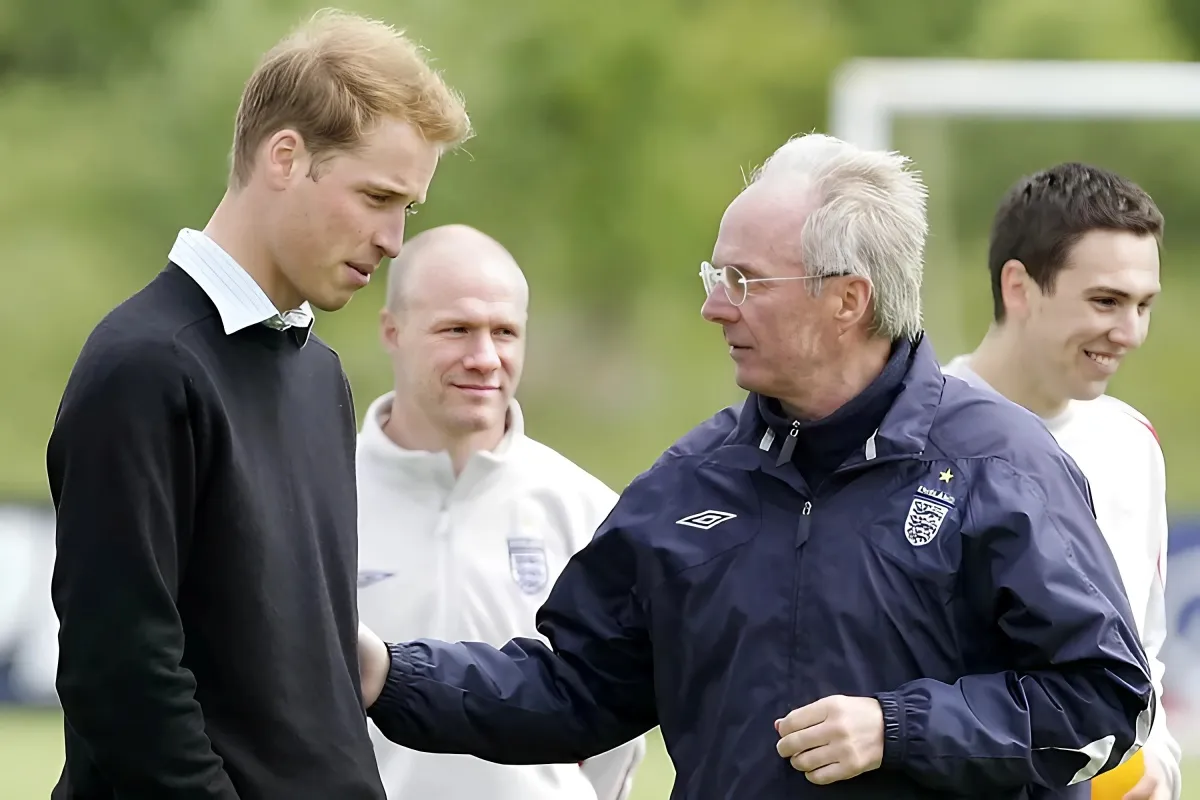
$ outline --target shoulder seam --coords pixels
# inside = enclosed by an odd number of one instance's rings
[[[1161,446],[1161,441],[1152,423],[1143,415],[1136,415],[1129,413],[1129,411],[1123,408],[1121,411],[1142,425],[1151,435],[1157,445]]]
[[[1157,444],[1161,445],[1161,441],[1154,426],[1147,415],[1129,403],[1118,398],[1108,395],[1102,395],[1099,401],[1106,401],[1123,415],[1137,422],[1149,432]]]

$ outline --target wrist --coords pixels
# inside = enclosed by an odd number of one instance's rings
[[[906,742],[904,731],[905,704],[902,697],[892,692],[885,692],[874,695],[881,708],[883,716],[883,752],[881,768],[896,768],[904,761]]]
[[[380,690],[376,703],[369,709],[368,713],[395,706],[398,702],[402,704],[404,696],[403,685],[405,674],[405,659],[403,647],[397,644],[386,643],[384,647],[387,659],[387,667],[382,671]]]

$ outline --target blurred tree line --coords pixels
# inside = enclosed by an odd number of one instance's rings
[[[412,232],[449,221],[470,222],[502,240],[522,262],[533,284],[533,335],[523,397],[532,431],[620,487],[686,427],[737,397],[716,331],[699,320],[698,262],[709,254],[720,214],[751,168],[793,133],[825,128],[831,74],[854,56],[952,56],[1189,60],[1200,50],[1200,0],[777,0],[569,3],[540,0],[481,3],[462,0],[354,1],[343,7],[392,21],[430,49],[438,66],[466,98],[479,135],[444,163]],[[44,497],[44,445],[67,374],[87,332],[104,313],[158,271],[180,226],[202,227],[223,190],[234,114],[242,84],[263,50],[321,4],[298,0],[6,0],[0,6],[0,149],[9,156],[0,186],[0,252],[9,293],[0,326],[4,414],[0,415],[0,495]],[[1200,169],[1195,124],[972,122],[903,126],[897,146],[918,159],[936,142],[945,168],[930,180],[944,207],[944,234],[955,238],[954,263],[931,264],[930,278],[961,271],[963,321],[958,329],[937,328],[937,308],[929,312],[940,354],[971,344],[988,324],[983,240],[997,197],[1018,175],[1067,158],[1091,159],[1126,173],[1150,190],[1169,217],[1163,281],[1170,297],[1158,310],[1150,346],[1128,365],[1113,389],[1152,416],[1165,436],[1175,508],[1200,508],[1200,432],[1190,419],[1199,386],[1174,362],[1200,363],[1200,351],[1183,325],[1186,298],[1200,299],[1200,281],[1183,266],[1200,243],[1188,220],[1200,210],[1192,178]],[[373,331],[383,283],[377,280],[338,315],[322,315],[317,329],[343,355],[361,410],[390,380]]]

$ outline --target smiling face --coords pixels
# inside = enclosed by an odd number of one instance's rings
[[[397,403],[405,418],[430,429],[444,442],[478,434],[502,435],[510,402],[519,385],[524,363],[528,297],[528,287],[518,267],[503,249],[479,235],[448,235],[432,246],[422,248],[399,277],[398,296],[382,314],[381,336],[393,362]]]
[[[1019,262],[1008,262],[1003,275],[1007,313],[1018,332],[1028,368],[1036,373],[1037,383],[1058,400],[1088,400],[1103,395],[1125,356],[1140,347],[1148,333],[1151,306],[1161,287],[1158,243],[1154,236],[1123,231],[1095,230],[1084,234],[1071,249],[1062,269],[1044,292],[1030,279]]]
[[[383,258],[395,258],[403,240],[406,216],[413,205],[424,201],[438,161],[439,146],[425,141],[413,126],[397,119],[386,119],[364,137],[358,148],[318,159],[316,165],[295,132],[282,131],[267,141],[265,170],[268,184],[273,190],[269,213],[272,223],[265,233],[270,251],[293,302],[307,301],[321,310],[330,311],[343,307],[357,290],[365,286]]]

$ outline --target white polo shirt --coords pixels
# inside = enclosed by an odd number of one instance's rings
[[[534,628],[535,615],[569,558],[585,546],[617,500],[616,492],[563,456],[525,435],[520,405],[514,400],[510,406],[507,433],[496,450],[474,453],[456,480],[448,453],[404,450],[384,434],[381,423],[391,408],[391,392],[371,403],[358,439],[359,561],[359,608],[361,620],[388,642],[430,638],[452,641],[481,641],[499,647],[516,636],[542,638]],[[627,795],[635,768],[646,752],[642,737],[581,765],[498,765],[468,756],[418,753],[390,742],[370,723],[379,769],[390,798],[488,798],[492,800],[619,800]]]

